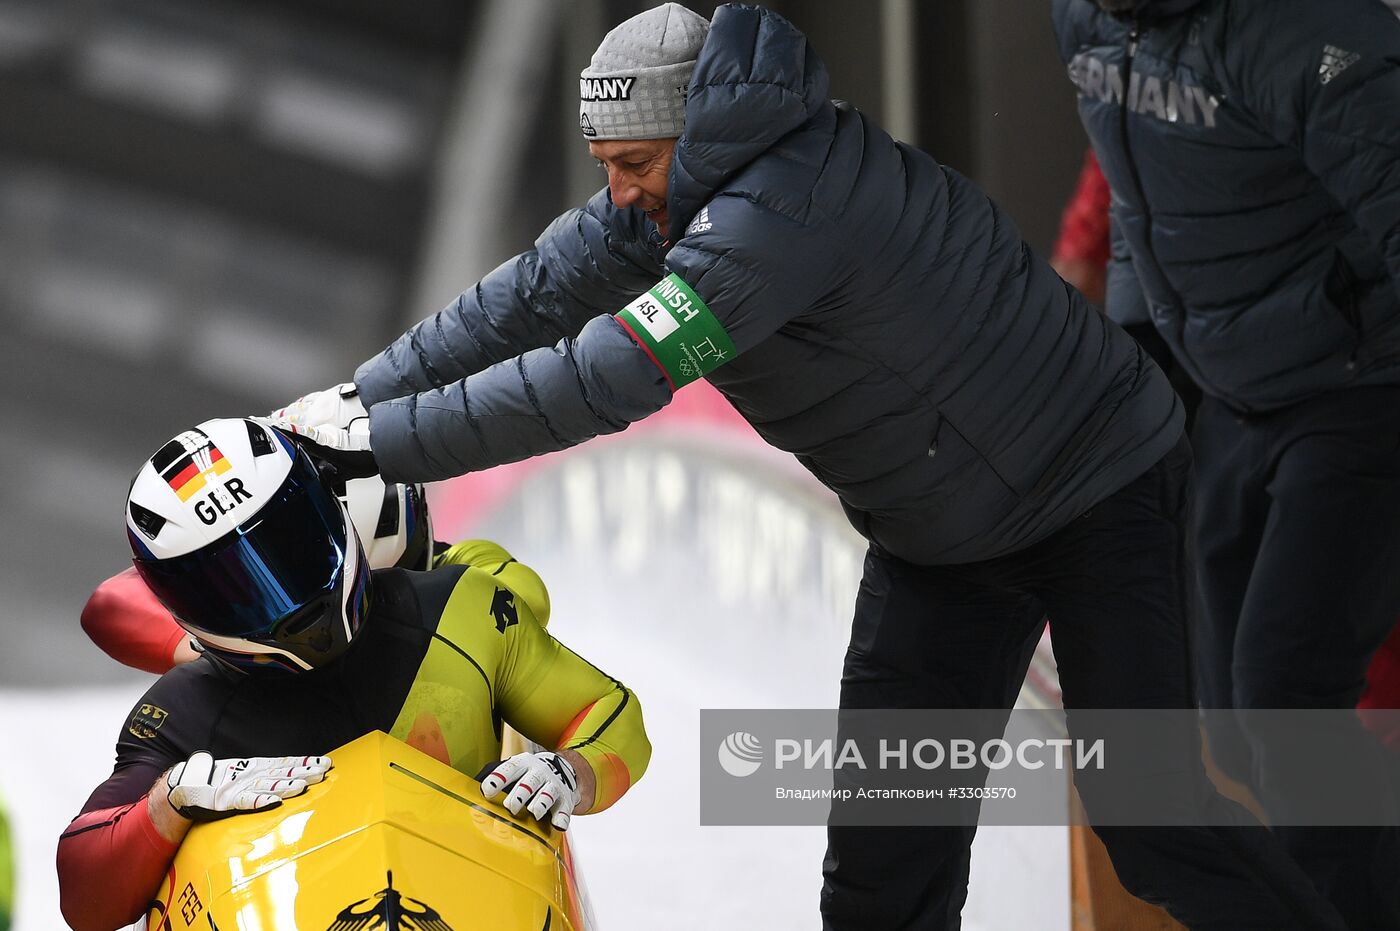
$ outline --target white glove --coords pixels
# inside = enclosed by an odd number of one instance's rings
[[[346,451],[366,451],[370,450],[368,415],[353,383],[343,383],[324,390],[310,393],[271,413],[265,421],[271,425],[308,438],[313,442],[333,450]]]
[[[506,786],[515,785],[502,803],[511,814],[518,814],[523,806],[539,821],[552,810],[551,824],[560,831],[567,829],[573,810],[579,800],[577,777],[572,765],[561,756],[553,752],[519,753],[497,764],[482,781],[483,795],[489,800],[495,798]]]
[[[365,409],[359,398],[356,386],[352,383],[341,383],[330,388],[305,395],[285,406],[272,412],[269,416],[273,423],[299,433],[301,428],[327,425],[347,429],[353,420],[367,416]]]
[[[272,426],[286,429],[329,451],[351,453],[371,453],[368,415],[355,421],[347,428],[341,428],[326,424],[315,426],[289,426],[274,420],[269,421]]]
[[[283,799],[293,797],[305,791],[308,785],[320,782],[332,767],[331,758],[318,756],[292,757],[263,757],[215,760],[207,751],[196,751],[189,759],[174,766],[167,775],[170,805],[183,817],[196,821],[210,821],[241,813],[263,810],[279,805]]]

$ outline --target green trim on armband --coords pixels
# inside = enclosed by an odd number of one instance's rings
[[[665,374],[674,390],[706,375],[737,354],[734,345],[713,313],[682,278],[673,272],[626,306],[616,317]]]

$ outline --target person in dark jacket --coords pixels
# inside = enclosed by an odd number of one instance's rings
[[[1206,708],[1351,708],[1366,687],[1366,669],[1400,611],[1400,272],[1400,21],[1375,0],[1054,0],[1053,18],[1085,125],[1114,194],[1114,221],[1129,245],[1137,293],[1145,296],[1154,325],[1205,394],[1194,431],[1199,492],[1196,527],[1203,605],[1201,692]],[[1400,842],[1395,828],[1331,829],[1282,825],[1276,831],[1313,878],[1357,928],[1400,928]],[[1212,715],[1211,748],[1225,771],[1252,784],[1277,822],[1289,799],[1318,789],[1298,777],[1323,738],[1364,758],[1383,753],[1357,722],[1340,734],[1271,733],[1244,713],[1236,723]],[[1395,826],[1398,801],[1395,784],[1374,786],[1377,824]]]
[[[585,207],[559,216],[528,251],[509,261],[359,368],[354,383],[304,397],[276,414],[277,422],[341,451],[370,451],[387,478],[439,479],[549,452],[619,430],[661,408],[688,382],[706,377],[772,445],[791,452],[839,497],[852,523],[870,542],[842,684],[843,708],[1009,708],[1048,613],[1067,706],[1192,708],[1185,628],[1183,528],[1190,457],[1180,403],[1151,359],[1031,252],[1010,219],[973,184],[829,97],[827,71],[798,29],[761,7],[720,6],[712,22],[667,3],[613,29],[581,76],[580,129],[609,182]],[[1101,830],[1128,888],[1167,906],[1196,928],[1339,927],[1339,920],[1260,826]],[[826,928],[956,928],[965,894],[972,829],[832,827],[821,907]],[[1192,786],[1207,793],[1195,727],[1162,740]]]

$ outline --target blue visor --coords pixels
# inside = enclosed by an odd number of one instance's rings
[[[169,610],[189,628],[217,636],[256,639],[268,637],[281,621],[335,594],[346,559],[347,530],[341,509],[304,455],[298,455],[281,489],[253,517],[217,541],[183,556],[158,560],[134,559],[138,572]]]

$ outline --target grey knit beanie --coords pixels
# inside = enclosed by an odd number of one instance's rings
[[[589,140],[672,138],[680,135],[684,127],[685,103],[690,76],[709,30],[708,20],[676,3],[668,2],[626,20],[607,34],[580,76],[580,129]]]

